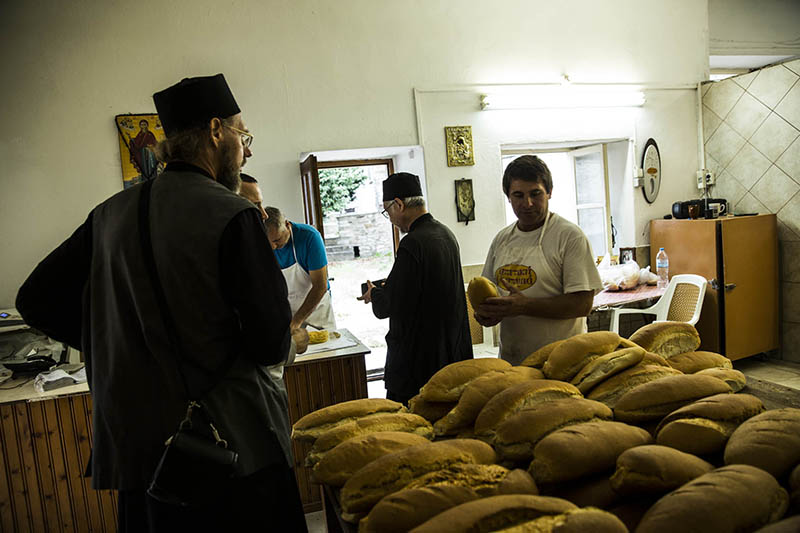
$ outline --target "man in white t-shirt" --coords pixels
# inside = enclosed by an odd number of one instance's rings
[[[603,288],[589,241],[578,226],[549,211],[548,206],[552,191],[552,177],[546,164],[536,156],[526,155],[513,160],[503,175],[503,189],[518,220],[499,232],[491,243],[482,274],[500,287],[501,297],[488,299],[475,310],[475,320],[487,327],[500,323],[500,357],[516,365],[535,350],[552,342],[586,332],[586,317],[591,311],[594,294]]]

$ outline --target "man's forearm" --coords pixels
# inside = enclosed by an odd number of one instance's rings
[[[582,291],[550,297],[530,298],[523,300],[518,308],[518,315],[557,319],[565,319],[585,317],[589,315],[592,308],[594,291]]]

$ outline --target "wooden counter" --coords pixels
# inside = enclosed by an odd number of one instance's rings
[[[332,350],[306,356],[300,355],[294,363],[286,368],[284,378],[289,400],[289,416],[292,424],[307,414],[324,407],[345,401],[367,397],[367,389],[365,355],[371,351],[346,329],[340,329],[340,333],[354,342],[355,346]],[[293,442],[294,466],[299,489],[305,512],[322,510],[322,500],[320,485],[312,482],[310,469],[303,466],[304,459],[312,446],[308,444]]]

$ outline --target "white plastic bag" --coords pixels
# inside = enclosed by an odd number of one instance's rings
[[[640,266],[634,261],[629,261],[621,265],[611,265],[609,253],[606,255],[598,266],[598,271],[600,275],[604,288],[611,291],[624,290],[635,288],[639,284],[640,272]]]

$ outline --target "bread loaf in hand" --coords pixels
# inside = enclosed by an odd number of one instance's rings
[[[655,431],[657,443],[696,455],[706,455],[722,451],[734,430],[746,420],[764,411],[764,405],[757,397],[746,394],[729,394],[725,393],[707,397],[675,410],[663,419]]]
[[[304,416],[293,424],[291,437],[296,440],[313,443],[320,434],[338,425],[350,422],[357,419],[386,413],[407,412],[406,408],[400,403],[385,399],[378,399],[364,398],[335,404],[315,411]]]
[[[629,340],[644,348],[646,351],[653,352],[667,359],[680,354],[696,350],[700,345],[700,337],[693,325],[683,322],[664,321],[666,322],[654,322],[640,328],[630,336]]]
[[[467,292],[467,295],[474,310],[485,301],[488,297],[499,297],[499,293],[494,283],[490,280],[482,276],[478,276],[469,281]]]
[[[771,475],[760,469],[747,465],[733,465],[717,469],[694,479],[659,499],[646,513],[636,529],[636,533],[689,533],[753,531],[780,518],[786,510],[788,501],[786,492]]]
[[[420,390],[420,397],[429,402],[457,402],[464,389],[469,382],[485,373],[496,370],[503,370],[511,368],[511,364],[501,359],[495,358],[482,358],[459,361],[452,363],[438,370]]]

